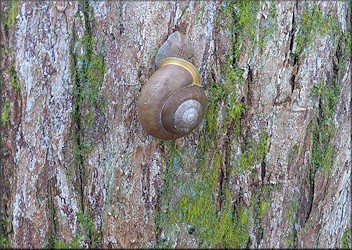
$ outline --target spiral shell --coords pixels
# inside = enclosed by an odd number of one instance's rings
[[[190,63],[182,59],[173,57],[169,57],[162,61],[159,68],[151,77],[142,89],[138,104],[138,112],[139,118],[143,127],[147,133],[157,138],[165,140],[174,140],[188,134],[200,124],[203,118],[207,105],[207,98],[203,89],[200,84],[200,76],[195,67]]]

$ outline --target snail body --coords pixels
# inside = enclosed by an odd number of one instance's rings
[[[143,128],[149,134],[159,139],[166,140],[174,140],[188,134],[200,124],[203,118],[207,105],[207,98],[201,84],[201,79],[197,70],[193,64],[181,58],[166,55],[164,59],[162,56],[156,57],[159,61],[159,68],[150,78],[143,87],[141,93],[138,103],[138,115]]]

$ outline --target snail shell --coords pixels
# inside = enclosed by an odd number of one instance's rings
[[[157,138],[165,140],[174,140],[188,134],[198,126],[202,120],[207,106],[207,98],[203,89],[200,84],[201,81],[199,73],[193,65],[187,61],[176,57],[170,57],[165,59],[160,63],[160,67],[151,77],[143,87],[141,93],[138,103],[138,113],[141,124],[147,133]]]

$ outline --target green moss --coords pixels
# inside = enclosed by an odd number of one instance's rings
[[[161,198],[159,202],[159,212],[156,216],[155,220],[157,227],[158,231],[163,230],[168,234],[172,234],[174,230],[175,225],[178,221],[179,214],[176,209],[169,209],[172,200],[177,194],[178,188],[176,191],[175,187],[179,185],[179,181],[175,178],[180,168],[182,163],[181,150],[177,148],[175,142],[171,141],[167,141],[160,143],[166,148],[168,156],[166,164],[166,168],[164,174],[164,182],[163,188],[160,195]],[[172,243],[168,241],[168,238],[164,236],[158,235],[157,248],[168,248],[172,247]]]
[[[85,157],[90,154],[94,144],[94,140],[88,136],[89,132],[92,128],[95,121],[97,108],[104,110],[105,102],[103,97],[99,96],[99,93],[104,80],[105,70],[104,55],[96,52],[97,42],[93,34],[94,26],[94,14],[89,2],[84,2],[82,7],[85,26],[85,31],[84,35],[77,43],[77,48],[74,50],[74,44],[71,44],[71,60],[70,64],[72,81],[74,82],[73,97],[73,109],[72,116],[74,124],[74,130],[72,135],[74,143],[73,146],[74,156],[74,165],[79,166],[79,172],[83,173],[83,162]]]
[[[338,16],[336,12],[327,13],[320,11],[318,6],[319,5],[315,4],[311,7],[306,3],[303,19],[302,27],[299,28],[303,30],[301,36],[298,31],[297,38],[297,47],[296,52],[300,53],[315,40],[312,40],[318,36],[325,37],[323,36],[329,35],[329,40],[333,43],[332,47],[336,48],[336,56],[339,57],[337,70],[341,70],[346,66],[346,62],[350,61],[351,57],[352,37],[351,23],[347,22],[346,30],[342,30],[342,25],[339,20]],[[306,37],[304,37],[303,33],[310,34]],[[313,13],[313,17],[309,16]]]
[[[341,89],[340,78],[345,75],[347,62],[350,61],[351,42],[351,26],[350,24],[344,32],[341,26],[336,15],[331,15],[326,17],[327,26],[330,28],[328,31],[336,49],[335,54],[337,63],[334,64],[332,78],[329,82],[319,81],[318,85],[312,88],[312,97],[317,100],[319,109],[316,118],[310,123],[310,130],[312,134],[312,171],[322,170],[325,173],[330,173],[333,165],[336,153],[334,147],[331,143],[336,125],[334,121],[334,116],[339,100]]]
[[[11,88],[15,91],[17,96],[20,96],[21,91],[20,86],[19,79],[18,81],[16,70],[15,71],[14,63],[11,63],[8,70],[9,78],[9,84]],[[10,103],[8,102],[4,102],[3,105],[1,112],[1,121],[4,126],[9,123],[10,115]]]
[[[14,63],[11,63],[10,67],[9,68],[9,84],[11,88],[15,91],[18,97],[20,97],[21,93],[21,88],[20,83],[18,79],[17,74]]]
[[[299,55],[305,52],[306,48],[310,48],[313,42],[315,42],[316,36],[326,36],[329,32],[335,35],[337,31],[341,29],[338,22],[337,17],[333,14],[327,14],[320,10],[318,4],[313,4],[313,5],[306,3],[302,15],[300,16],[298,30],[296,34],[295,43],[295,50],[293,56],[299,59]]]
[[[91,210],[89,209],[87,214],[79,212],[77,214],[78,232],[72,240],[71,242],[57,241],[55,241],[53,245],[50,247],[52,247],[56,249],[75,249],[82,248],[84,243],[88,244],[90,248],[96,248],[100,246],[100,243],[102,238],[102,234],[101,230],[96,228],[92,219],[91,218]]]
[[[253,1],[248,1],[235,0],[231,1],[227,1],[223,2],[220,14],[216,16],[216,21],[219,25],[223,25],[231,32],[232,50],[232,54],[229,59],[234,63],[236,63],[241,51],[246,44],[250,44],[250,50],[255,46],[257,42],[257,38],[258,22],[256,17],[258,13],[260,6],[257,2]]]
[[[8,1],[9,5],[6,7],[8,8],[5,14],[6,20],[6,24],[8,28],[13,28],[15,26],[16,22],[16,18],[18,14],[18,0]]]
[[[256,39],[257,35],[257,23],[256,19],[260,5],[254,1],[242,1],[234,1],[235,6],[236,6],[234,18],[235,22],[232,28],[234,32],[235,36],[237,36],[236,41],[237,42],[251,41],[252,44],[255,44]],[[229,2],[230,6],[233,3]]]
[[[101,230],[96,228],[91,217],[91,209],[85,207],[85,203],[83,199],[84,191],[84,184],[86,177],[85,161],[91,152],[94,146],[94,135],[92,135],[93,126],[97,125],[96,120],[97,110],[105,110],[105,99],[100,94],[101,87],[103,83],[106,70],[105,65],[104,54],[99,52],[98,48],[98,43],[94,35],[95,22],[93,9],[90,5],[90,1],[82,1],[80,6],[83,13],[84,31],[84,35],[78,40],[75,33],[70,45],[70,51],[71,55],[70,68],[71,78],[74,85],[73,90],[73,105],[72,118],[73,122],[72,141],[73,139],[72,148],[74,156],[69,168],[65,174],[70,178],[74,178],[75,187],[81,196],[80,207],[81,212],[77,213],[77,220],[79,225],[79,229],[77,234],[71,243],[56,242],[56,247],[76,247],[82,245],[83,241],[89,242],[89,247],[96,247],[100,244],[101,238]],[[75,172],[74,177],[70,177],[73,172]],[[77,18],[81,17],[77,14]]]
[[[250,169],[254,164],[262,162],[267,152],[267,146],[268,136],[263,132],[258,141],[241,138],[241,120],[246,110],[245,104],[239,100],[239,89],[245,82],[243,69],[239,69],[237,59],[245,45],[244,40],[256,39],[257,22],[256,17],[258,9],[257,3],[253,1],[227,1],[222,4],[221,12],[217,18],[219,25],[225,25],[230,34],[230,39],[233,45],[226,55],[226,59],[221,65],[220,82],[215,83],[207,89],[207,93],[209,101],[202,132],[197,145],[194,149],[195,153],[194,164],[195,171],[190,178],[180,177],[180,172],[187,167],[182,160],[189,152],[172,142],[163,143],[167,156],[167,160],[164,175],[164,183],[159,202],[159,212],[156,218],[156,223],[159,234],[157,239],[158,247],[171,247],[175,244],[171,240],[176,233],[178,228],[185,225],[193,230],[196,237],[200,242],[199,247],[237,248],[246,246],[249,238],[249,228],[253,222],[251,216],[256,217],[259,222],[268,210],[269,201],[264,198],[258,198],[248,207],[241,203],[234,205],[231,188],[228,183],[228,179],[241,163],[244,170]],[[246,142],[239,162],[232,159],[231,145],[218,151],[217,146],[219,139],[223,140],[225,134],[229,144],[236,143],[236,138]]]
[[[1,121],[3,125],[4,126],[8,124],[9,123],[10,115],[10,104],[7,102],[6,101],[3,105],[1,112]]]
[[[219,118],[218,116],[219,110],[219,106],[218,104],[222,95],[220,92],[222,90],[216,85],[214,85],[209,89],[208,94],[209,101],[207,110],[205,114],[205,124],[206,134],[210,137],[205,139],[207,139],[211,141],[213,140],[216,134],[219,122]]]
[[[89,209],[87,214],[83,213],[78,213],[77,216],[77,220],[80,226],[80,231],[84,233],[85,236],[86,234],[89,241],[89,246],[92,248],[98,247],[101,241],[102,237],[102,233],[100,229],[96,228],[92,219],[91,218],[91,210]]]
[[[268,41],[269,41],[273,40],[274,36],[278,29],[277,18],[276,2],[274,1],[268,1],[269,7],[269,11],[268,15],[264,20],[262,28],[259,31],[259,37],[258,46],[260,49],[264,49]]]
[[[82,234],[80,233],[76,235],[70,243],[68,243],[61,241],[56,241],[52,247],[52,248],[57,249],[81,249],[83,246],[83,241]]]
[[[215,154],[211,166],[204,171],[200,171],[202,177],[191,186],[192,192],[185,192],[177,204],[175,213],[179,214],[178,218],[192,227],[196,232],[198,237],[202,242],[201,247],[244,247],[248,238],[249,213],[247,208],[241,207],[238,212],[234,212],[231,200],[231,192],[226,186],[224,189],[224,194],[222,198],[222,207],[220,212],[216,206],[216,197],[214,196],[218,187],[219,173],[220,165],[224,163],[220,154]]]
[[[343,234],[342,239],[341,245],[343,249],[350,249],[352,248],[352,244],[351,229],[349,226],[348,228],[346,228]]]
[[[185,180],[180,184],[176,176],[183,164],[181,159],[184,154],[183,150],[179,148],[173,143],[167,143],[168,154],[168,161],[163,192],[161,205],[164,209],[158,214],[157,225],[162,228],[166,233],[171,234],[178,223],[185,223],[195,230],[197,237],[201,242],[200,247],[217,247],[234,248],[245,247],[247,243],[249,235],[249,226],[251,222],[251,215],[255,210],[254,215],[259,221],[266,213],[268,209],[268,199],[267,195],[263,195],[254,199],[250,207],[239,205],[235,211],[232,201],[231,191],[227,185],[222,186],[223,191],[221,197],[221,211],[216,205],[219,198],[214,195],[218,192],[219,184],[219,172],[224,164],[224,157],[220,152],[216,152],[210,159],[211,154],[210,150],[205,151],[206,157],[198,157],[197,174],[190,180]],[[256,147],[256,157],[262,159],[267,150],[267,137],[264,133]],[[168,235],[159,241],[159,247],[171,247],[172,243],[167,241]]]
[[[260,140],[257,144],[255,141],[251,141],[247,142],[245,146],[244,151],[240,156],[238,161],[237,162],[237,167],[234,171],[234,173],[239,174],[237,173],[242,173],[249,170],[254,167],[255,163],[262,162],[267,152],[267,148],[268,136],[267,134],[263,132],[260,138]]]
[[[6,249],[10,247],[9,234],[8,229],[7,229],[9,224],[12,223],[9,220],[7,215],[1,214],[2,219],[0,221],[1,232],[0,239],[0,248],[2,249]]]
[[[297,248],[295,246],[296,234],[293,232],[291,232],[291,233],[286,236],[285,235],[284,242],[284,248],[293,249]]]
[[[249,209],[244,207],[240,208],[237,213],[233,213],[230,207],[227,207],[226,207],[219,217],[218,223],[216,223],[215,227],[214,238],[213,236],[214,247],[231,248],[243,248],[245,247],[249,237],[249,229],[248,229],[250,222],[250,218]],[[227,206],[231,204],[227,203]]]
[[[90,127],[93,123],[94,119],[94,110],[96,106],[102,105],[102,103],[99,103],[99,92],[103,82],[104,78],[105,70],[104,59],[103,55],[96,54],[94,51],[96,45],[96,41],[92,34],[88,33],[82,38],[78,46],[85,52],[82,54],[76,55],[77,62],[75,75],[77,83],[75,93],[77,94],[76,99],[75,105],[79,106],[75,109],[77,112],[73,116],[79,116],[79,119],[81,119],[83,127],[86,128]],[[81,109],[84,108],[86,112],[83,114]],[[80,109],[79,112],[76,109]]]
[[[347,62],[351,62],[352,44],[352,30],[351,23],[348,24],[347,29],[343,31],[337,19],[337,17],[333,18],[334,27],[331,29],[334,29],[334,34],[336,38],[336,43],[335,47],[336,49],[335,54],[338,58],[338,63],[336,69],[343,74],[345,74],[346,70]]]
[[[241,103],[238,96],[239,88],[244,84],[245,80],[243,76],[244,70],[238,67],[238,58],[247,44],[251,44],[249,49],[253,49],[257,42],[257,28],[258,22],[256,18],[259,6],[255,1],[227,1],[222,4],[224,5],[218,18],[218,22],[222,24],[224,23],[230,32],[230,40],[232,44],[232,48],[228,52],[226,61],[221,66],[221,78],[223,81],[209,89],[208,94],[211,99],[214,95],[216,101],[212,103],[218,106],[225,102],[225,110],[226,112],[222,121],[223,128],[227,130],[229,127],[233,136],[239,136],[241,128],[240,120],[241,120],[246,109],[244,103]],[[215,130],[219,131],[219,127]]]
[[[267,213],[269,209],[270,205],[270,202],[272,198],[271,195],[271,191],[272,191],[277,187],[273,186],[260,186],[253,192],[252,193],[250,201],[249,211],[251,215],[251,224],[252,232],[256,235],[263,235],[264,229],[262,223],[262,221],[264,217]]]
[[[324,173],[329,173],[331,170],[334,162],[335,156],[335,151],[332,144],[330,142],[334,134],[334,124],[333,115],[335,111],[338,102],[338,98],[340,94],[340,85],[333,80],[331,83],[324,86],[322,82],[319,82],[319,85],[313,89],[313,96],[318,99],[319,105],[319,113],[316,119],[312,122],[310,127],[312,134],[312,158],[313,172],[317,171],[318,169],[322,169]]]
[[[287,155],[286,159],[289,165],[293,164],[296,159],[299,155],[300,148],[299,145],[295,144],[294,146],[289,149]]]
[[[267,213],[269,206],[268,201],[261,201],[259,205],[259,209],[258,216],[261,218],[263,218],[266,213]]]
[[[66,243],[61,241],[57,241],[57,243],[56,241],[53,247],[55,249],[71,249],[70,245]],[[80,247],[79,245],[78,248]]]
[[[10,247],[10,245],[9,240],[7,236],[1,235],[0,238],[0,248],[2,249],[6,249]]]
[[[84,13],[84,18],[86,26],[85,34],[79,42],[76,51],[83,51],[83,53],[73,53],[74,61],[72,67],[73,67],[72,74],[73,78],[76,83],[75,96],[75,105],[80,107],[75,110],[84,108],[88,111],[83,120],[85,128],[92,124],[92,113],[95,106],[100,105],[99,92],[104,80],[104,75],[106,70],[105,67],[104,55],[96,52],[97,41],[92,32],[94,28],[92,23],[94,23],[94,16],[93,11],[88,2],[83,5]],[[78,112],[73,115],[78,115],[82,118],[82,112]]]
[[[56,239],[57,239],[57,233],[59,225],[59,222],[56,215],[56,211],[55,206],[52,199],[48,199],[47,201],[47,205],[49,210],[50,217],[52,221],[52,226],[50,234],[49,233],[48,246],[46,246],[50,248],[54,247]]]
[[[200,5],[199,10],[197,14],[197,24],[200,25],[201,25],[201,22],[204,16],[206,3],[202,2],[200,2]]]
[[[292,225],[291,231],[288,233],[284,239],[284,247],[287,248],[296,248],[295,243],[297,236],[297,232],[296,225],[298,222],[297,214],[298,206],[296,201],[292,200],[291,200],[288,206],[289,207],[285,207],[283,213],[283,218],[287,219],[289,225]]]

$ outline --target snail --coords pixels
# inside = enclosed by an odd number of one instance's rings
[[[186,36],[177,31],[170,35],[166,42],[160,48],[156,56],[155,62],[157,70],[143,86],[138,102],[138,116],[144,130],[149,134],[156,138],[164,140],[175,140],[188,134],[197,127],[198,127],[202,120],[207,106],[207,98],[204,90],[201,85],[201,78],[195,66],[190,62],[192,59],[192,53],[187,40]]]

